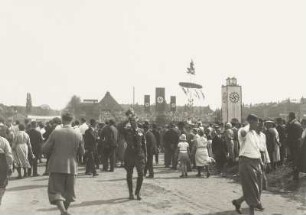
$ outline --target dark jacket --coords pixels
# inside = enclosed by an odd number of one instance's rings
[[[85,132],[84,136],[85,148],[87,150],[90,152],[95,152],[97,149],[97,134],[93,128],[91,127],[89,127]]]
[[[145,138],[146,142],[147,152],[148,156],[153,155],[157,153],[157,148],[156,139],[153,133],[151,132],[153,131],[148,130],[145,134]]]
[[[179,140],[180,133],[177,129],[173,128],[170,129],[165,133],[163,138],[164,144],[164,148],[170,150],[170,149],[175,150],[178,144]]]
[[[41,149],[43,140],[42,136],[40,132],[33,128],[32,128],[27,132],[30,138],[31,146],[32,146],[33,154],[37,157],[41,155]]]
[[[113,148],[117,147],[118,133],[118,132],[116,128],[112,126],[106,125],[102,130],[100,136],[101,141],[103,142],[103,148]],[[116,130],[117,132],[115,132]]]
[[[295,119],[294,120],[288,123],[287,128],[287,143],[289,147],[299,147],[301,135],[302,135],[303,129],[300,123]]]
[[[127,147],[125,151],[124,159],[125,163],[134,162],[136,161],[139,162],[145,161],[145,154],[146,150],[145,139],[142,130],[138,128],[135,130],[131,128],[126,128],[123,133],[125,139],[127,144]]]

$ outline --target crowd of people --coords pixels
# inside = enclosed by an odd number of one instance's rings
[[[160,151],[164,153],[164,167],[176,170],[179,165],[181,172],[180,177],[186,178],[193,169],[197,170],[196,177],[201,177],[204,169],[207,179],[211,174],[211,168],[215,168],[218,174],[225,175],[228,169],[237,169],[234,173],[240,176],[243,190],[243,197],[232,201],[237,211],[241,214],[240,207],[244,200],[250,207],[250,214],[256,209],[263,210],[260,200],[261,187],[266,190],[267,184],[265,173],[272,171],[287,163],[293,167],[293,180],[299,180],[299,172],[306,172],[306,120],[299,122],[296,118],[294,113],[290,113],[287,124],[282,118],[263,120],[254,115],[250,115],[244,125],[234,121],[223,124],[206,124],[200,121],[193,123],[189,121],[176,123],[172,122],[166,125],[157,125],[148,121],[139,122],[133,110],[127,110],[126,115],[126,120],[118,123],[111,119],[104,122],[99,122],[94,119],[88,120],[84,119],[72,121],[73,117],[70,113],[63,114],[62,118],[55,118],[47,123],[25,120],[24,123],[8,121],[0,118],[0,203],[8,182],[9,175],[16,169],[19,179],[32,176],[39,176],[37,165],[42,162],[42,158],[46,158],[46,167],[44,175],[49,175],[49,186],[48,191],[50,203],[57,205],[62,214],[68,214],[67,210],[70,204],[75,198],[74,185],[75,175],[77,175],[77,164],[85,166],[85,175],[99,176],[98,170],[114,172],[116,167],[124,167],[127,172],[127,182],[130,199],[134,199],[132,176],[134,167],[136,167],[138,176],[135,193],[137,199],[141,200],[140,191],[144,177],[154,178],[154,163],[159,164]],[[64,185],[63,181],[69,182]]]

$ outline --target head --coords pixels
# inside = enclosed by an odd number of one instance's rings
[[[182,134],[179,138],[180,143],[181,142],[183,142],[187,141],[186,135],[184,134]]]
[[[258,117],[254,114],[250,114],[249,116],[248,114],[247,121],[248,122],[250,126],[250,130],[256,130],[258,126]]]
[[[93,128],[97,127],[96,126],[96,120],[94,119],[90,119],[90,126]]]
[[[200,128],[198,132],[199,136],[202,136],[200,137],[204,136],[204,129],[201,128],[201,130]]]
[[[277,125],[283,125],[283,119],[281,118],[277,118],[276,121]]]
[[[17,119],[15,122],[15,126],[16,124],[18,126],[20,123],[19,119],[18,121]]]
[[[267,120],[265,123],[266,128],[269,129],[274,127],[274,122],[270,120]]]
[[[115,121],[112,119],[109,120],[109,125],[114,126],[115,126]]]
[[[291,121],[295,119],[296,117],[294,112],[290,112],[288,116],[289,121]]]
[[[25,125],[23,124],[19,124],[18,127],[20,131],[25,131]]]
[[[147,121],[145,121],[143,125],[144,130],[147,130],[145,131],[149,130],[150,126],[149,122]]]
[[[81,123],[83,123],[81,124],[86,123],[86,119],[85,118],[81,118]]]
[[[62,114],[61,119],[62,117],[62,122],[64,125],[68,125],[72,123],[73,118],[72,114],[67,112],[67,113]]]
[[[263,131],[264,127],[264,121],[262,119],[258,119],[258,123],[257,132],[259,132]]]
[[[228,123],[225,124],[225,129],[229,129],[232,128],[232,124],[228,122]]]
[[[130,118],[130,122],[132,129],[137,129],[138,126],[135,118],[131,117],[133,118]]]
[[[56,126],[61,124],[62,122],[62,120],[58,117],[56,117],[52,119],[52,126],[56,127]],[[63,113],[63,115],[64,115],[64,114]]]
[[[79,126],[80,124],[81,123],[77,120],[75,120],[74,123],[75,126]]]
[[[37,126],[37,122],[36,121],[32,121],[31,124],[31,128],[35,129]]]

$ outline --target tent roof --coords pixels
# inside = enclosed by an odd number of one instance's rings
[[[110,92],[106,92],[106,93],[103,99],[99,102],[100,106],[100,109],[103,111],[122,111],[123,109],[117,101],[111,96]]]

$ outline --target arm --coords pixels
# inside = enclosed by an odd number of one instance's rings
[[[50,155],[51,154],[54,143],[54,133],[56,132],[52,132],[47,140],[43,145],[42,148],[42,152],[47,155]]]
[[[7,163],[10,169],[12,168],[13,160],[12,150],[10,146],[8,141],[4,138],[3,139],[3,140],[5,144],[4,148],[4,152],[6,157]]]

